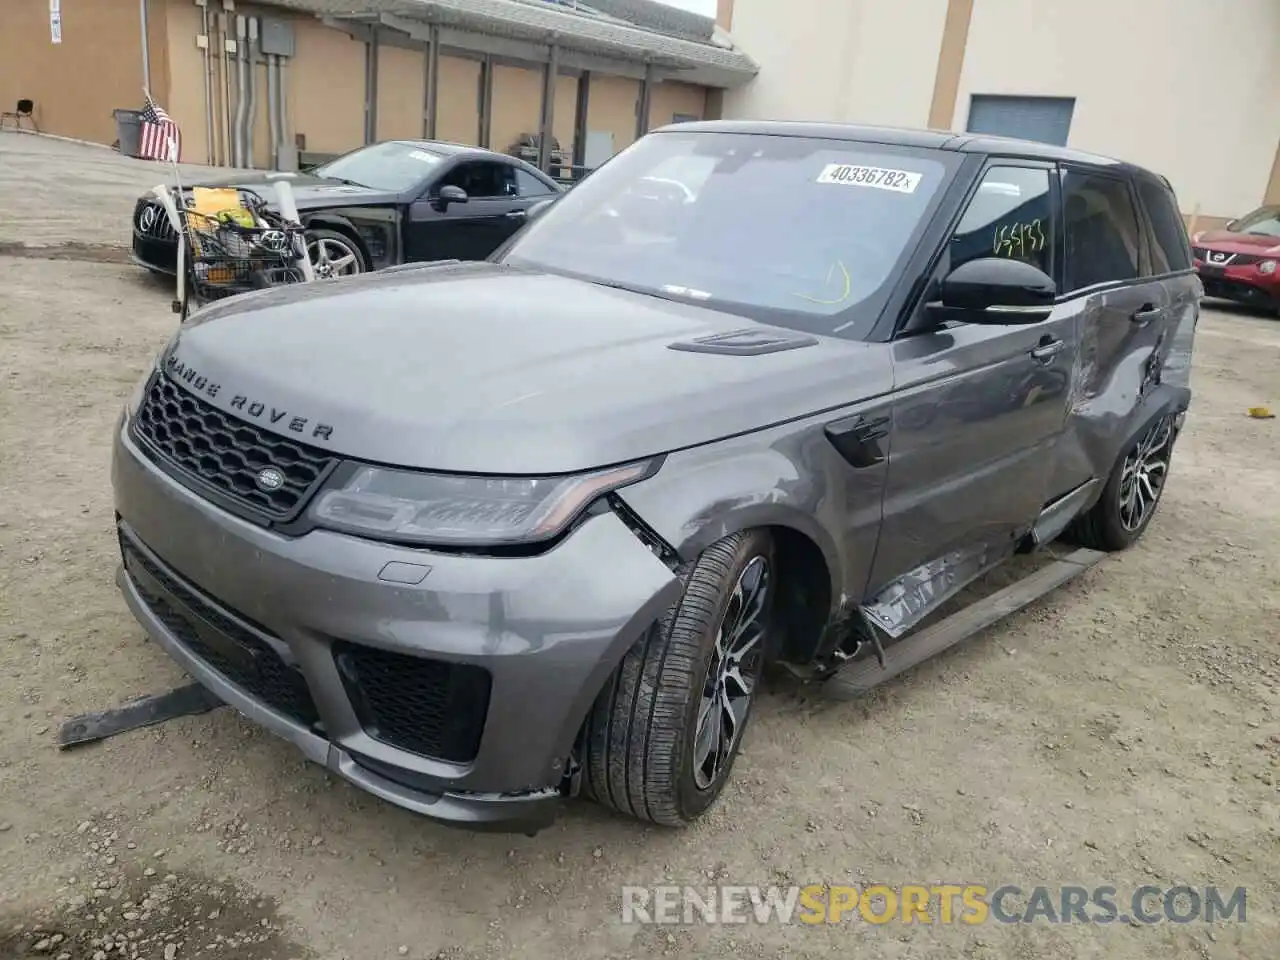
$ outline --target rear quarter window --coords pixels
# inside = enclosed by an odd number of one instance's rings
[[[1150,180],[1139,178],[1137,186],[1140,199],[1147,212],[1151,224],[1152,236],[1151,250],[1153,273],[1160,274],[1189,269],[1192,265],[1190,248],[1183,221],[1172,192],[1162,185]]]

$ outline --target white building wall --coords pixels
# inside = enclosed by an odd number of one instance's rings
[[[1158,171],[1171,179],[1185,213],[1199,204],[1203,215],[1238,217],[1263,201],[1280,135],[1280,0],[1071,0],[1070,4],[1037,0],[975,0],[952,128],[964,130],[972,94],[1071,96],[1076,99],[1068,146],[1118,157]]]
[[[951,128],[965,130],[971,94],[1073,96],[1076,101],[1068,145],[1133,161],[1170,177],[1185,211],[1220,217],[1238,216],[1263,201],[1280,133],[1280,0],[975,0]],[[827,120],[921,127],[928,124],[948,1],[937,0],[734,0],[731,29],[735,41],[761,65],[760,75],[746,87],[725,93],[724,117]]]
[[[760,75],[746,87],[725,93],[724,116],[735,118],[843,121],[900,126],[922,126],[927,123],[948,0],[748,0],[735,0],[731,30],[734,40],[761,65]]]

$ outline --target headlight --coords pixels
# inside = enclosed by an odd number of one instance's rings
[[[311,509],[313,520],[329,529],[390,541],[427,544],[481,546],[536,542],[552,538],[564,530],[588,504],[603,494],[652,475],[661,460],[653,460],[567,477],[485,477],[422,473],[361,465],[343,485],[322,492]]]
[[[1274,260],[1266,260],[1259,264],[1259,270],[1262,274],[1269,275],[1274,273],[1278,263]]]

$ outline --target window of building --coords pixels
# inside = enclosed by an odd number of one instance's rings
[[[1037,267],[1052,276],[1054,237],[1049,170],[1008,166],[996,166],[988,169],[953,235],[949,249],[951,270],[970,260],[987,257],[1002,257],[1020,260]]]
[[[1181,215],[1177,208],[1174,196],[1168,188],[1147,179],[1139,179],[1138,192],[1151,222],[1152,234],[1150,246],[1153,263],[1153,273],[1159,274],[1189,269],[1191,265],[1189,243]]]
[[[1127,182],[1123,179],[1091,173],[1068,171],[1063,180],[1063,203],[1066,246],[1064,291],[1070,292],[1097,284],[1136,279],[1140,273],[1140,237],[1137,214]]]

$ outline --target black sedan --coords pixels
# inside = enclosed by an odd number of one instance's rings
[[[263,172],[203,181],[193,186],[232,187],[252,191],[274,206],[276,182],[290,182],[318,277],[356,274],[406,262],[444,259],[483,260],[523,224],[528,207],[561,193],[564,188],[533,166],[517,158],[474,147],[431,141],[393,140],[366,146],[303,173]],[[133,214],[133,257],[137,263],[157,273],[175,273],[177,240],[160,205],[150,193],[138,199]]]

